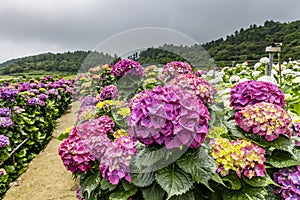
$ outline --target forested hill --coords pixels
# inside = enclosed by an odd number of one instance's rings
[[[282,51],[281,55],[283,60],[294,59],[300,59],[300,20],[288,23],[283,23],[271,21],[266,21],[263,26],[252,25],[246,29],[241,29],[228,36],[224,39],[223,38],[200,45],[195,45],[190,47],[184,46],[164,45],[158,49],[150,48],[139,53],[139,56],[133,57],[143,64],[159,63],[164,64],[173,60],[180,60],[187,61],[193,64],[209,66],[212,60],[216,61],[217,65],[227,65],[234,61],[238,63],[248,61],[253,63],[258,61],[260,58],[269,55],[265,52],[265,48],[274,42],[279,42],[283,43]],[[56,53],[58,54],[48,53],[11,60],[4,63],[0,64],[0,75],[43,74],[50,72],[53,73],[65,73],[76,74],[79,69],[85,69],[106,63],[113,63],[119,58],[106,54],[89,51],[74,51],[76,52]],[[210,60],[210,55],[213,59]]]
[[[82,67],[82,63],[84,63],[84,67],[88,68],[96,66],[100,64],[109,63],[116,58],[106,54],[100,53],[92,51],[74,51],[76,52],[55,53],[57,54],[51,53],[45,53],[38,55],[15,59],[10,60],[4,63],[0,64],[0,75],[5,75],[9,74],[13,75],[24,74],[45,74],[45,72],[60,73],[68,73],[73,74],[77,73],[80,68]]]
[[[300,59],[300,20],[292,22],[288,23],[283,23],[271,21],[266,21],[263,26],[252,25],[246,29],[241,28],[241,29],[226,37],[225,39],[221,38],[217,40],[213,41],[207,43],[202,45],[209,53],[213,57],[215,61],[233,61],[242,62],[248,60],[257,60],[263,56],[263,55],[267,55],[265,48],[274,42],[278,42],[283,43],[282,51],[281,55],[285,61],[290,58],[295,59]]]

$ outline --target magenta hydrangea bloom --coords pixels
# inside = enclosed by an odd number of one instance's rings
[[[186,145],[191,148],[198,148],[204,140],[208,132],[208,123],[210,116],[207,107],[197,100],[195,96],[175,85],[170,85],[163,87],[159,86],[151,90],[144,91],[133,98],[134,100],[130,102],[130,108],[131,112],[129,117],[127,119],[129,127],[128,133],[141,142],[146,145],[156,143],[160,145],[164,144],[168,150],[169,149]]]
[[[128,74],[140,77],[144,77],[145,73],[144,69],[143,68],[140,64],[140,63],[131,59],[123,59],[118,62],[112,67],[111,71],[113,75],[113,76],[117,77],[121,77]]]
[[[230,106],[234,107],[235,110],[240,110],[244,107],[248,105],[253,105],[260,102],[265,102],[272,103],[278,105],[283,108],[285,107],[285,103],[284,94],[276,85],[268,82],[249,80],[250,81],[246,81],[236,84],[232,89],[231,87],[230,96]]]
[[[75,126],[71,131],[69,137],[63,141],[59,148],[58,152],[62,160],[64,165],[67,169],[73,173],[77,172],[78,173],[82,173],[92,168],[91,162],[95,161],[95,159],[94,155],[90,153],[83,143],[80,136],[77,131],[77,129]]]
[[[277,194],[281,194],[281,195],[284,200],[296,200],[300,199],[300,166],[296,166],[298,167],[287,168],[281,169],[273,174],[274,180],[275,182],[281,186],[280,188],[278,187],[275,192]]]
[[[101,90],[100,94],[96,96],[97,101],[100,101],[112,99],[117,99],[120,95],[120,93],[118,91],[116,86],[114,85],[109,85],[107,86],[106,86]]]
[[[0,135],[0,148],[4,148],[8,146],[10,143],[9,138],[8,137],[4,135]]]
[[[112,184],[116,186],[123,177],[124,179],[131,183],[131,179],[129,166],[131,159],[136,152],[136,143],[131,137],[127,136],[121,136],[108,146],[103,156],[100,161],[100,174],[101,172],[103,178],[107,179]]]
[[[277,105],[270,103],[261,102],[253,105],[249,105],[244,108],[240,111],[236,113],[235,117],[235,121],[240,128],[247,132],[251,131],[255,134],[265,137],[267,141],[272,141],[279,137],[279,135],[284,135],[290,138],[293,134],[293,128],[292,120],[288,113],[281,107]]]
[[[59,154],[61,157],[66,168],[73,173],[77,172],[80,173],[84,172],[90,169],[91,167],[91,161],[95,161],[95,159],[93,155],[88,152],[88,151],[81,142],[80,136],[77,133],[76,128],[73,128],[70,133],[68,139],[63,140],[63,141],[59,148]]]
[[[77,126],[77,131],[80,136],[81,140],[81,141],[84,146],[96,159],[100,160],[100,159],[104,153],[111,142],[107,136],[109,133],[113,133],[114,132],[113,128],[115,127],[115,124],[111,118],[107,116],[101,116],[101,117],[84,122],[84,123]]]
[[[178,75],[167,84],[169,84],[176,85],[182,88],[187,90],[196,96],[203,104],[208,104],[206,103],[213,104],[214,102],[214,96],[217,92],[217,90],[207,81],[203,78],[197,77],[196,75],[192,74],[181,74],[179,75]]]

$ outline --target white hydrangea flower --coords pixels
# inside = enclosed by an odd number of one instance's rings
[[[278,72],[274,69],[272,69],[271,72],[272,75],[278,75]]]
[[[273,68],[278,71],[279,71],[279,64],[276,64],[271,67]]]
[[[289,69],[285,69],[281,71],[282,76],[283,75],[287,75],[293,73],[293,70]]]
[[[268,64],[269,62],[269,58],[265,57],[261,58],[259,62],[264,64]]]
[[[225,88],[227,89],[219,90],[218,92],[218,96],[222,96],[226,94],[229,94],[231,90],[231,88]]]
[[[250,80],[246,78],[242,78],[244,79],[240,79],[239,82],[239,83]]]
[[[209,77],[214,76],[214,70],[209,70],[206,75],[207,76],[211,76]]]
[[[232,75],[229,80],[230,83],[234,83],[239,81],[240,79],[240,77],[236,75]]]
[[[238,74],[243,75],[245,75],[249,73],[245,70],[243,70]]]
[[[254,68],[255,70],[261,66],[263,64],[261,62],[257,62],[254,66]]]
[[[266,76],[262,76],[258,78],[258,82],[259,81],[269,82],[277,85],[277,83],[276,79],[272,76],[268,76],[264,75]]]
[[[296,70],[300,68],[300,66],[296,65],[295,64],[292,68]]]
[[[283,62],[283,65],[287,65],[288,64],[285,60],[285,62]]]
[[[253,77],[257,77],[262,73],[259,71],[253,71],[252,74]]]
[[[292,99],[292,95],[290,94],[284,94],[285,101],[286,100],[291,100]]]
[[[291,83],[296,83],[294,84],[300,83],[300,77],[299,76],[297,77],[291,81],[293,82]]]
[[[210,80],[209,79],[209,83],[214,84],[222,83],[223,81],[222,77],[218,76],[214,78]]]

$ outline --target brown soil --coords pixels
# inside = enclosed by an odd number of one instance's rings
[[[55,138],[67,128],[74,124],[74,109],[70,106],[64,115],[58,120],[56,128],[53,133],[54,138],[50,141],[46,148],[37,157],[33,159],[25,173],[20,176],[16,181],[11,184],[11,188],[7,192],[3,199],[4,200],[74,200],[76,199],[75,195],[78,188],[78,183],[72,179],[72,174],[64,167],[60,158],[58,154],[58,148],[61,142]]]

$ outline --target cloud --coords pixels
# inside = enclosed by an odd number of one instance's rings
[[[276,21],[292,21],[300,18],[300,0],[253,0],[249,1],[233,0],[212,0],[208,1],[202,0],[128,0],[124,1],[116,0],[46,0],[42,1],[38,0],[5,0],[1,2],[0,11],[0,40],[1,44],[0,51],[0,62],[12,58],[32,54],[37,52],[42,53],[45,49],[53,52],[80,49],[92,49],[105,39],[113,35],[126,30],[143,27],[160,27],[174,29],[190,36],[201,43],[226,36],[241,28],[246,28],[253,24],[263,24],[264,20],[272,19]]]

